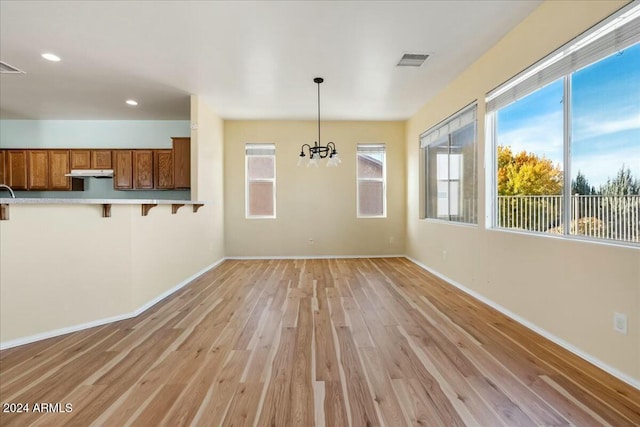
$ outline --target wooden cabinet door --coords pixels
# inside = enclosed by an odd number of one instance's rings
[[[91,150],[91,169],[112,169],[112,154],[111,150]]]
[[[114,189],[133,189],[132,150],[114,150],[113,153],[114,179]]]
[[[173,139],[174,163],[174,185],[176,189],[190,189],[190,167],[191,163],[190,150],[190,137],[174,137]]]
[[[91,161],[90,150],[71,150],[70,155],[70,169],[91,169]]]
[[[154,181],[156,189],[174,189],[174,173],[173,150],[168,149],[166,150],[154,150]]]
[[[47,150],[28,150],[28,190],[47,190],[49,187],[49,154]]]
[[[153,174],[153,150],[133,150],[133,177],[134,189],[154,189]]]
[[[27,159],[27,150],[8,150],[5,152],[6,160],[5,158],[6,171],[5,169],[6,184],[10,186],[14,190],[28,190]]]
[[[71,178],[64,175],[70,172],[70,154],[68,150],[49,150],[49,188],[52,190],[71,190]]]
[[[0,150],[0,184],[3,184],[8,185],[5,178],[5,158],[6,160],[5,150]]]

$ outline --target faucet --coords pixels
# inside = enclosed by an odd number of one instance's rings
[[[11,198],[15,198],[15,194],[11,188],[7,185],[3,184],[0,184],[0,188],[4,188],[8,190],[11,196]]]

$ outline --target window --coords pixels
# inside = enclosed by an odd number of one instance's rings
[[[632,4],[584,35],[545,58],[487,95],[488,125],[494,148],[494,173],[491,185],[494,194],[490,222],[493,227],[560,235],[640,243],[640,42],[640,6]],[[635,14],[635,19],[624,18]]]
[[[275,203],[276,192],[275,183],[275,144],[245,144],[245,168],[246,184],[245,193],[246,197],[245,201],[247,218],[276,218]]]
[[[434,219],[477,224],[477,180],[476,157],[476,104],[464,109],[422,134],[419,140],[425,156],[425,217]]]
[[[358,144],[357,149],[357,217],[386,217],[386,156],[384,144]]]

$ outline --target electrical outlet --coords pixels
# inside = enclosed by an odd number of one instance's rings
[[[447,251],[445,250],[443,250],[442,253],[443,260],[446,260],[447,255]]]
[[[389,243],[391,246],[394,242],[394,238],[395,237],[391,236],[389,238]]]
[[[313,238],[309,238],[308,240],[308,244],[311,245],[315,244],[314,243],[314,239]]]
[[[614,312],[614,330],[622,334],[627,335],[627,318],[626,314]]]

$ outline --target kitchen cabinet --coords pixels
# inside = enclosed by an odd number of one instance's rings
[[[0,161],[4,165],[4,169],[0,168],[0,178],[5,177],[0,181],[15,190],[53,191],[84,191],[84,181],[80,179],[73,179],[65,176],[70,170],[70,150],[55,150],[0,150]]]
[[[177,189],[190,189],[190,167],[191,163],[190,148],[191,141],[189,137],[172,137],[173,144],[174,166],[174,187]]]
[[[132,164],[133,154],[132,150],[113,150],[114,184],[114,189],[133,189],[133,175]]]
[[[10,186],[13,190],[28,190],[27,161],[27,150],[5,150],[5,171],[6,185]]]
[[[153,150],[133,150],[133,183],[134,189],[153,189],[154,185],[153,174],[154,176],[153,163]]]
[[[16,190],[59,191],[70,191],[84,190],[85,179],[64,176],[74,169],[114,169],[113,184],[115,190],[153,190],[190,189],[190,137],[174,137],[171,149],[58,149],[0,149],[0,183],[4,183]]]
[[[70,151],[71,158],[70,162],[71,164],[70,169],[112,169],[112,150],[93,150],[83,149],[81,150],[75,149]]]
[[[49,154],[47,150],[27,150],[27,156],[28,162],[27,166],[28,174],[28,190],[47,190],[49,187]]]
[[[114,188],[120,190],[143,189],[154,189],[154,178],[153,159],[154,155],[153,150],[113,150],[114,182]]]
[[[84,179],[67,177],[68,176],[64,176],[70,172],[70,161],[71,157],[70,150],[49,150],[49,186],[48,190],[61,191],[84,191]]]
[[[0,184],[5,184],[6,186],[5,173],[5,158],[6,160],[5,150],[0,150]]]
[[[112,150],[92,150],[90,155],[91,159],[91,169],[112,169]]]
[[[91,169],[91,154],[90,150],[77,150],[75,149],[70,151],[70,169]]]
[[[173,150],[169,149],[164,150],[154,150],[154,183],[156,189],[174,189],[174,171]]]
[[[71,178],[64,175],[70,172],[70,154],[68,150],[49,150],[49,190],[71,190]]]

